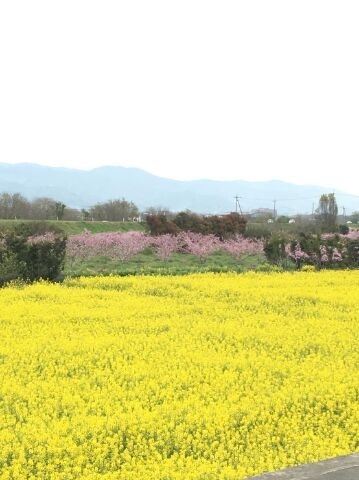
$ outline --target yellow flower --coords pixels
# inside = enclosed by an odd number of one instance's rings
[[[65,280],[63,284],[36,283],[19,290],[10,286],[0,290],[0,371],[1,385],[0,418],[0,479],[27,478],[117,480],[200,479],[223,480],[244,478],[261,472],[351,452],[358,448],[359,407],[358,403],[359,365],[358,331],[359,271],[308,271],[291,273],[199,274],[175,277],[91,277]]]

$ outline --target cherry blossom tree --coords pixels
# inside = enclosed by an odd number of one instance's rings
[[[152,245],[154,246],[156,255],[162,260],[168,260],[178,249],[180,244],[179,239],[176,235],[168,234],[164,234],[162,235],[156,236],[152,238]]]
[[[178,236],[182,245],[182,251],[189,253],[199,258],[201,262],[205,261],[209,255],[221,249],[221,243],[219,239],[213,234],[209,234],[205,235],[200,233],[196,233],[189,231],[181,232]]]
[[[304,251],[303,251],[299,242],[297,242],[294,247],[294,249],[288,249],[288,255],[295,263],[297,267],[299,270],[302,264],[305,260],[310,258],[308,254]]]
[[[237,235],[233,238],[227,240],[223,242],[222,249],[227,252],[239,259],[247,256],[263,254],[264,252],[264,244],[262,240],[254,240],[246,238],[241,235]]]
[[[128,260],[137,254],[141,252],[150,245],[150,238],[141,232],[133,231],[121,233],[115,234],[108,234],[106,239],[110,247],[109,256],[114,259],[118,259],[123,262]]]
[[[87,231],[77,235],[73,235],[68,238],[67,249],[67,257],[70,261],[79,260],[83,260],[98,256],[125,261],[144,250],[150,243],[150,238],[143,233],[135,231],[125,232],[116,232],[92,234]]]

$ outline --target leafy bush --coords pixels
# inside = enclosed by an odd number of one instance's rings
[[[289,236],[272,234],[270,238],[265,241],[264,251],[268,262],[288,268],[288,264],[286,262],[288,258],[299,270],[306,265],[311,265],[317,269],[328,268],[359,268],[359,233],[355,230],[349,230],[347,234],[332,233],[314,234],[307,234],[302,232],[297,235]]]
[[[66,236],[61,233],[55,228],[50,231],[45,232],[43,223],[32,222],[31,223],[21,224],[12,229],[1,234],[0,262],[0,285],[14,279],[21,279],[27,281],[33,281],[39,279],[54,280],[58,279],[64,266],[66,247]]]
[[[349,229],[348,225],[342,224],[341,223],[338,227],[339,233],[343,235],[347,235],[349,233]]]
[[[234,212],[229,214],[219,216],[215,215],[204,216],[188,211],[184,211],[179,213],[174,217],[173,221],[168,219],[165,214],[160,214],[156,215],[152,214],[146,217],[146,222],[151,234],[151,235],[172,234],[177,234],[180,232],[190,232],[205,235],[213,234],[217,237],[222,240],[233,237],[238,234],[243,234],[245,230],[247,221],[245,217]]]
[[[359,266],[359,239],[352,239],[352,240],[346,242],[346,252],[345,250],[346,255],[345,262],[347,267],[358,268]]]
[[[285,266],[287,258],[287,254],[285,248],[289,240],[287,236],[281,235],[273,234],[270,238],[265,240],[264,247],[264,252],[267,259],[269,263],[278,265],[279,266]]]
[[[24,263],[19,261],[14,253],[10,251],[3,247],[0,252],[0,286],[11,281],[22,277],[25,267]]]
[[[162,214],[151,214],[146,216],[146,222],[149,229],[151,235],[175,234],[179,232],[179,228],[172,221],[167,219],[166,215]]]
[[[26,257],[24,260],[26,264],[26,279],[32,281],[40,278],[50,280],[54,280],[58,279],[64,264],[66,249],[66,237],[61,235],[56,235],[50,232],[40,235],[28,237],[26,244]]]

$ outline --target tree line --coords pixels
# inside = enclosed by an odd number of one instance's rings
[[[140,219],[141,214],[139,209],[133,202],[123,199],[117,199],[95,204],[89,208],[80,210],[67,207],[63,202],[46,197],[42,197],[31,200],[27,199],[19,193],[1,193],[0,198],[0,219],[39,220],[58,220],[117,221],[136,221]],[[203,234],[213,234],[222,239],[244,232],[247,222],[244,216],[234,213],[223,215],[202,215],[187,211],[174,214],[165,210],[155,214],[156,209],[149,208],[147,214],[142,215],[152,236],[167,233],[178,233],[182,231],[190,231]]]
[[[233,237],[238,234],[243,234],[245,230],[247,222],[245,217],[235,212],[222,215],[202,215],[187,211],[183,211],[170,217],[164,214],[148,214],[146,217],[146,222],[151,235],[176,234],[183,232],[191,232],[206,235],[212,234],[222,240]]]
[[[167,233],[174,233],[179,230],[190,230],[200,233],[213,233],[222,230],[238,228],[234,233],[242,233],[248,216],[231,214],[224,215],[200,215],[189,211],[174,213],[162,208],[149,207],[146,213],[141,213],[138,207],[133,202],[123,199],[115,199],[101,202],[87,208],[78,209],[69,207],[62,202],[48,197],[41,197],[30,200],[19,193],[2,192],[0,196],[0,219],[59,220],[85,220],[108,221],[129,221],[138,220],[140,216],[145,218],[152,234]],[[322,230],[333,231],[337,230],[338,208],[334,193],[321,195],[314,217],[317,224]],[[282,216],[274,219],[276,223],[288,223],[289,217]],[[353,212],[353,216],[347,217],[356,223],[359,219],[359,212]],[[237,222],[241,224],[234,227]],[[257,216],[256,221],[261,220]]]
[[[135,219],[139,217],[140,213],[138,208],[135,204],[124,199],[110,200],[106,202],[97,204],[86,209],[77,209],[66,206],[63,202],[47,197],[41,197],[30,200],[19,193],[11,193],[5,192],[0,194],[0,219],[7,219],[34,220],[85,220],[108,221],[127,221]]]

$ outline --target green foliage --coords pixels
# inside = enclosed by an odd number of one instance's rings
[[[345,264],[347,267],[354,268],[359,268],[359,240],[355,239],[357,240],[352,240],[346,243],[346,247]]]
[[[277,217],[276,220],[277,223],[288,224],[290,220],[290,217],[289,217],[285,215],[281,215]]]
[[[244,236],[247,238],[257,239],[258,238],[265,239],[269,239],[271,236],[273,232],[273,227],[276,225],[263,223],[248,222],[245,229]]]
[[[302,232],[300,234],[280,235],[273,233],[270,238],[265,241],[264,249],[266,258],[269,263],[280,266],[287,269],[294,264],[299,270],[306,266],[310,266],[316,269],[331,268],[329,269],[359,268],[359,235],[350,231],[345,235],[338,233],[325,233],[321,234],[315,233],[310,234]]]
[[[103,257],[96,257],[86,260],[72,263],[68,261],[65,265],[65,272],[66,276],[111,275],[109,274],[124,275],[153,274],[162,274],[179,275],[200,272],[241,272],[249,270],[256,270],[265,263],[265,259],[263,255],[251,256],[238,260],[234,256],[224,252],[216,252],[208,256],[206,263],[200,263],[197,258],[192,255],[184,253],[176,253],[166,260],[159,259],[152,249],[147,249],[125,262]]]
[[[35,243],[28,245],[25,259],[26,265],[26,270],[25,279],[32,281],[39,279],[55,280],[60,278],[60,274],[64,267],[66,248],[66,236],[56,235],[52,240],[41,240]]]
[[[58,228],[53,227],[52,231],[47,230],[49,225],[39,222],[30,222],[23,224],[16,224],[12,230],[8,230],[1,233],[0,264],[0,283],[3,284],[14,279],[21,279],[25,281],[33,281],[39,279],[54,280],[58,279],[64,267],[66,248],[66,236],[60,232]]]
[[[62,220],[64,215],[64,210],[65,212],[66,205],[61,202],[56,202],[55,205],[55,211],[57,219],[58,220]]]
[[[151,235],[155,236],[165,234],[177,234],[180,230],[176,224],[167,218],[165,214],[151,214],[146,216],[146,223]]]
[[[17,257],[14,253],[10,251],[2,245],[3,248],[0,249],[0,286],[1,286],[11,281],[22,277],[26,267],[23,262],[20,262]]]
[[[311,258],[316,258],[320,256],[320,245],[326,242],[320,239],[320,235],[316,234],[310,234],[302,232],[297,236],[295,241],[300,245],[301,249],[307,253]]]
[[[210,228],[210,233],[212,233],[218,237],[222,240],[230,238],[238,234],[239,236],[245,232],[247,221],[245,217],[237,213],[234,212],[229,214],[218,216],[216,215],[208,217]]]
[[[179,213],[175,216],[173,221],[177,226],[180,231],[190,231],[196,233],[207,234],[212,233],[209,218],[189,211],[184,211]]]
[[[347,218],[353,223],[358,224],[359,222],[359,211],[353,211],[351,215]]]
[[[334,232],[336,229],[336,225],[338,210],[338,208],[334,193],[330,193],[321,195],[316,213],[317,213],[317,220],[322,229],[323,232]]]
[[[81,233],[86,230],[92,233],[113,232],[144,231],[145,227],[143,223],[130,221],[131,222],[121,222],[123,221],[116,222],[98,221],[68,220],[50,221],[44,220],[40,222],[36,222],[28,220],[8,220],[0,219],[0,231],[12,230],[21,224],[21,229],[26,228],[26,224],[31,223],[41,224],[44,225],[44,231],[53,231],[57,228],[59,232],[68,235],[72,235]]]
[[[285,247],[289,240],[289,238],[283,234],[274,234],[265,240],[264,249],[265,254],[266,258],[269,263],[278,265],[279,266],[284,266],[287,262],[287,253],[286,255]]]
[[[32,221],[26,222],[22,221],[10,224],[8,226],[7,230],[11,232],[12,231],[17,235],[24,237],[29,237],[33,235],[42,235],[46,233],[51,232],[55,234],[62,234],[63,231],[58,223],[50,222],[43,220],[39,221]]]
[[[229,214],[219,216],[215,215],[204,216],[188,211],[184,211],[179,213],[170,221],[165,214],[152,214],[147,216],[146,222],[150,231],[151,235],[170,234],[175,234],[181,231],[188,231],[205,235],[209,234],[213,234],[222,240],[235,236],[237,234],[243,234],[245,230],[247,221],[245,217],[234,212]]]
[[[343,235],[347,235],[349,233],[349,229],[348,225],[344,224],[340,224],[338,227],[338,229],[339,233]]]
[[[277,265],[273,265],[269,263],[263,263],[261,264],[260,264],[256,270],[257,271],[259,272],[276,273],[284,271],[282,267]]]

